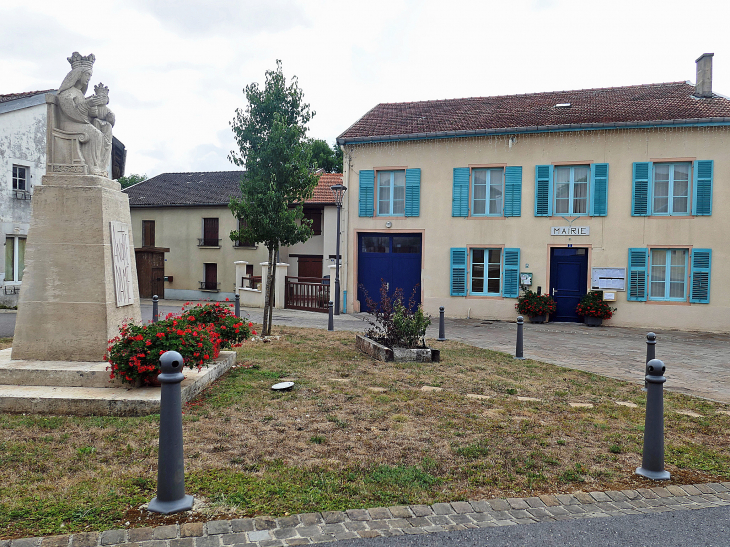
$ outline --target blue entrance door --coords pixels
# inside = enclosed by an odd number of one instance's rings
[[[551,316],[551,321],[568,322],[581,322],[581,318],[575,313],[575,308],[583,295],[587,293],[587,279],[588,257],[587,248],[552,248],[550,264],[550,291],[557,304],[557,312]]]
[[[366,294],[377,304],[380,300],[381,279],[386,281],[390,297],[399,287],[403,292],[404,305],[408,305],[412,296],[415,305],[420,304],[420,293],[422,243],[420,234],[397,234],[365,233],[359,235],[358,278],[358,288],[357,293],[361,306],[361,311],[367,311]]]

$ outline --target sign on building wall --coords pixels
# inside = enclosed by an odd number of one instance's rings
[[[625,291],[626,273],[626,268],[592,268],[591,285],[592,290],[603,290],[605,289],[610,290]]]
[[[590,235],[590,231],[589,226],[552,226],[551,229],[551,236],[586,236]]]
[[[130,239],[129,235],[130,227],[125,223],[114,221],[110,221],[110,227],[112,254],[112,262],[114,273],[115,288],[117,307],[134,304],[134,299],[131,256],[131,251],[129,243]]]

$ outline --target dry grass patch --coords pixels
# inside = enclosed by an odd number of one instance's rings
[[[183,411],[188,492],[207,498],[213,508],[226,515],[283,514],[384,505],[636,487],[650,484],[633,473],[641,463],[645,398],[640,386],[532,361],[516,361],[509,356],[453,342],[440,343],[442,362],[397,364],[373,361],[354,349],[354,333],[288,328],[279,329],[280,341],[247,343],[239,354],[239,364]],[[200,515],[149,518],[135,509],[155,495],[157,418],[79,418],[0,415],[0,537],[115,527],[204,518]],[[665,395],[667,463],[674,484],[730,479],[728,436],[730,407],[669,392]],[[269,386],[286,378],[296,383],[291,392],[273,392]],[[704,416],[696,419],[671,410],[690,410]],[[594,407],[570,407],[570,402],[591,403]],[[637,408],[616,405],[616,401],[633,402]],[[422,391],[423,386],[439,387],[442,391]],[[488,396],[476,400],[466,394]]]

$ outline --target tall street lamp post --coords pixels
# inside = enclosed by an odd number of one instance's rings
[[[340,279],[339,275],[340,269],[340,214],[344,193],[347,189],[344,185],[340,184],[331,186],[337,208],[337,228],[336,251],[335,285],[335,291],[334,314],[339,316],[340,312]]]

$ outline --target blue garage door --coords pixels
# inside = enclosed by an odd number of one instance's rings
[[[422,245],[421,234],[400,234],[364,233],[359,235],[358,280],[358,289],[357,293],[362,311],[367,311],[366,294],[376,302],[380,301],[381,279],[388,283],[388,292],[391,297],[397,288],[403,289],[404,304],[408,305],[413,294],[416,307],[420,303],[421,287],[420,288]]]

